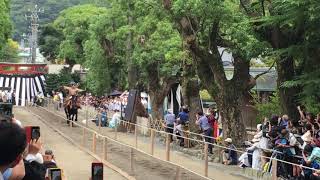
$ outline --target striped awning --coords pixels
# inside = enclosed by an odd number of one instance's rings
[[[0,74],[0,87],[7,87],[11,88],[11,92],[15,92],[15,100],[16,104],[15,105],[21,106],[25,106],[25,105],[33,99],[31,98],[35,96],[40,92],[45,95],[45,79],[44,75],[6,75]]]

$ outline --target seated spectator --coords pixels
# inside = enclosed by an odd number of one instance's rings
[[[0,179],[7,179],[12,175],[10,174],[9,173],[9,177],[3,177],[3,173],[7,170],[12,167],[14,167],[22,161],[23,157],[23,153],[27,145],[25,131],[17,125],[13,123],[3,122],[1,122],[0,125],[0,175]],[[23,168],[20,174],[20,178],[24,176],[24,171]]]
[[[223,164],[228,165],[237,165],[237,160],[238,160],[237,156],[236,147],[232,144],[232,140],[231,138],[227,138],[226,140],[225,138],[226,147],[229,149],[224,150],[222,153],[223,160]]]

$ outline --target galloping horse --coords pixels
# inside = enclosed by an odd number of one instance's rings
[[[69,124],[69,121],[77,121],[78,113],[78,108],[80,108],[80,106],[78,102],[78,97],[76,96],[70,96],[65,100],[64,105],[64,109],[68,120],[70,120],[66,123]],[[73,122],[72,125],[73,127]]]

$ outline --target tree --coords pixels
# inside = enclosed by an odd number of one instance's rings
[[[138,40],[135,43],[134,48],[133,57],[138,64],[144,74],[143,79],[145,79],[146,85],[148,87],[148,91],[150,95],[152,108],[152,114],[154,119],[158,120],[163,118],[163,105],[165,97],[167,96],[172,86],[180,81],[180,66],[181,62],[186,56],[185,52],[183,51],[181,38],[177,30],[173,26],[168,17],[161,9],[151,9],[147,7],[150,6],[142,1],[137,1],[135,8],[138,13],[136,14],[135,33]]]
[[[84,49],[84,44],[88,39],[90,35],[88,30],[90,25],[97,16],[107,13],[107,9],[102,7],[97,7],[94,5],[81,5],[79,6],[75,6],[71,8],[65,10],[61,12],[58,18],[54,21],[54,25],[57,29],[59,31],[63,32],[64,38],[60,45],[59,56],[61,58],[66,59],[67,63],[72,67],[76,63],[82,64],[85,62]]]
[[[278,74],[278,82],[279,96],[282,112],[289,115],[296,123],[299,119],[299,115],[296,107],[300,102],[309,104],[313,107],[316,103],[318,98],[316,85],[318,80],[317,72],[319,65],[319,46],[317,42],[319,39],[318,30],[320,17],[316,11],[320,6],[320,2],[314,0],[308,1],[288,0],[290,1],[278,0],[273,1],[262,1],[259,3],[255,1],[242,3],[242,6],[247,15],[254,21],[253,26],[256,31],[260,34],[261,39],[269,42],[276,56],[276,66]]]
[[[18,62],[18,56],[19,44],[11,39],[8,39],[8,41],[4,47],[0,52],[0,62]]]
[[[58,31],[52,24],[49,24],[42,27],[40,32],[39,45],[40,51],[48,60],[55,61],[59,54],[59,46],[61,41],[63,41],[64,37],[62,33],[63,32]]]
[[[248,19],[240,12],[239,4],[228,1],[199,1],[195,2],[191,0],[184,1],[180,0],[174,1],[166,0],[162,2],[163,6],[171,16],[172,20],[176,25],[184,41],[185,46],[191,54],[193,62],[197,65],[198,74],[201,82],[215,99],[222,117],[222,123],[225,137],[232,137],[236,144],[240,144],[245,139],[246,135],[245,128],[241,114],[240,108],[244,103],[244,98],[248,91],[253,87],[255,83],[254,79],[250,77],[249,70],[250,60],[265,51],[265,44],[258,41],[253,30],[250,26]],[[234,61],[234,74],[232,79],[228,80],[225,75],[221,56],[218,50],[221,46],[226,48],[233,53]]]
[[[11,15],[11,20],[12,18],[14,28],[13,37],[14,40],[19,41],[24,33],[26,34],[30,33],[29,27],[30,23],[30,21],[26,21],[25,16],[26,14],[30,14],[30,9],[31,11],[34,7],[36,2],[40,8],[44,10],[42,13],[39,13],[39,20],[40,28],[45,25],[50,23],[59,16],[59,13],[63,10],[69,7],[71,7],[77,5],[89,3],[92,1],[90,0],[58,0],[60,1],[52,0],[36,0],[38,1],[30,0],[11,0],[11,10],[12,8]]]
[[[11,33],[11,23],[9,14],[10,8],[10,1],[8,0],[0,0],[0,36],[0,52],[5,47],[9,37],[10,37]]]

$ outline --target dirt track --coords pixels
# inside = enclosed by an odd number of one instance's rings
[[[167,163],[160,161],[140,153],[134,150],[134,167],[131,171],[130,164],[130,149],[118,145],[114,143],[108,142],[108,146],[107,150],[108,154],[108,161],[117,166],[137,179],[141,179],[145,180],[149,179],[156,180],[163,180],[174,179],[175,175],[176,167]],[[48,122],[71,138],[75,141],[81,143],[82,141],[82,132],[81,128],[77,127],[69,128],[66,123],[61,123],[61,121],[65,121],[62,118],[55,115],[42,109],[38,108],[28,108],[31,112],[41,116],[44,120]],[[186,180],[191,180],[202,179],[200,177],[188,172],[181,170],[181,179]],[[92,135],[87,134],[86,145],[87,148],[91,148],[92,142]],[[102,141],[97,139],[97,154],[102,154]]]
[[[16,118],[22,121],[23,126],[40,126],[41,130],[41,139],[43,142],[43,151],[47,149],[51,149],[54,153],[58,166],[64,170],[65,177],[69,180],[88,180],[91,174],[91,162],[97,161],[93,157],[86,153],[82,151],[76,147],[64,138],[33,115],[23,108],[19,107],[15,107],[14,110]],[[116,172],[107,167],[104,167],[104,177],[111,180],[123,180],[126,179]]]

